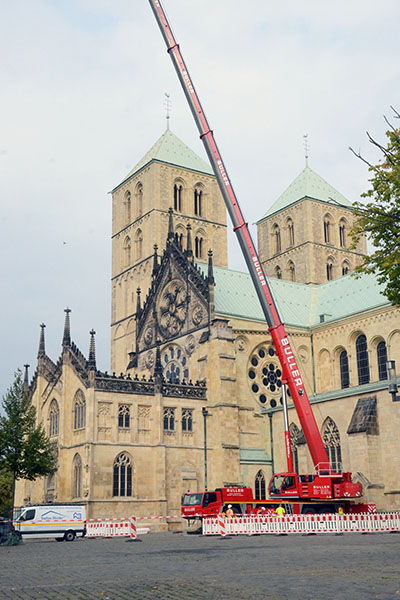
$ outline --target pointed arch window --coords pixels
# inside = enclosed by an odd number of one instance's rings
[[[202,237],[200,236],[196,236],[195,239],[195,257],[198,258],[203,258],[204,248],[204,241]]]
[[[278,266],[276,266],[275,269],[275,275],[277,279],[282,279],[282,271],[280,267]]]
[[[143,210],[143,184],[139,183],[136,188],[136,211],[137,217],[141,217]]]
[[[182,409],[182,431],[190,433],[193,432],[193,410],[191,409]]]
[[[136,260],[140,260],[142,258],[143,254],[143,234],[141,229],[138,229],[135,236],[136,257]]]
[[[342,264],[342,274],[343,276],[348,274],[350,270],[350,266],[348,262],[346,261],[345,260]]]
[[[328,260],[326,267],[327,279],[329,281],[331,281],[333,278],[333,265],[331,260]]]
[[[280,229],[278,223],[273,226],[274,246],[274,254],[282,252],[281,251],[281,236]]]
[[[369,361],[367,343],[366,337],[363,333],[357,337],[356,342],[356,353],[357,361],[358,379],[359,385],[367,384],[370,380]]]
[[[262,471],[261,470],[256,474],[255,481],[255,499],[260,500],[266,499],[266,484],[265,477]]]
[[[342,248],[346,248],[346,224],[344,220],[342,219],[339,224],[339,239],[340,247]]]
[[[128,454],[124,452],[117,456],[113,466],[113,497],[132,497],[132,461]]]
[[[322,438],[326,451],[333,470],[335,472],[342,472],[342,462],[341,447],[340,434],[338,429],[334,421],[330,417],[324,422]]]
[[[194,191],[194,214],[198,216],[202,216],[203,208],[203,190],[198,187],[196,187]]]
[[[292,219],[290,217],[287,222],[289,247],[294,245],[294,224]]]
[[[385,380],[388,378],[386,362],[387,362],[387,349],[385,341],[380,341],[377,345],[377,354],[378,372],[379,380]]]
[[[294,282],[296,279],[295,266],[293,262],[294,261],[289,261],[288,265],[289,279],[289,280]]]
[[[82,494],[81,493],[82,471],[82,461],[80,455],[76,454],[73,461],[73,498],[80,498]]]
[[[175,183],[174,186],[174,210],[178,212],[182,212],[182,195],[183,187],[181,183]]]
[[[131,262],[131,241],[129,236],[127,236],[124,241],[124,247],[123,245],[124,255],[124,266],[129,266]]]
[[[343,389],[348,388],[350,384],[349,375],[349,368],[348,355],[346,350],[343,350],[339,356],[340,375],[341,387]]]
[[[57,401],[53,399],[50,406],[49,415],[49,436],[57,436],[59,433],[59,407]]]
[[[74,430],[85,429],[86,412],[86,405],[85,398],[81,390],[78,390],[75,395],[74,404]]]
[[[330,244],[331,242],[331,224],[329,216],[325,216],[324,221],[324,239],[325,243]]]
[[[131,194],[129,190],[125,194],[125,221],[128,225],[131,221]]]

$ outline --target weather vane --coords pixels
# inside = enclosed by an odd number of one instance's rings
[[[309,150],[309,145],[308,134],[304,134],[303,136],[304,144],[305,156],[306,162],[306,166],[308,166]]]
[[[167,129],[169,129],[169,123],[171,108],[171,103],[170,94],[166,92],[164,94],[165,99],[164,100],[164,106],[166,113],[167,125]]]

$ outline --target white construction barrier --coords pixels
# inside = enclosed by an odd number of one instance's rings
[[[332,534],[353,533],[400,532],[400,513],[365,513],[360,514],[349,514],[341,515],[337,514],[305,515],[286,515],[282,517],[272,516],[261,517],[257,516],[238,516],[234,518],[223,518],[220,514],[217,518],[213,517],[203,519],[203,535],[225,535],[294,534],[313,534],[328,533]]]

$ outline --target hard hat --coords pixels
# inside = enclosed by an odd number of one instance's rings
[[[263,505],[261,509],[264,510],[265,510],[265,507]]]
[[[232,508],[232,505],[230,504],[229,503],[228,508]]]

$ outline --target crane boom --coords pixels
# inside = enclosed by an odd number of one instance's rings
[[[218,148],[185,63],[168,21],[160,0],[149,0],[152,9],[166,44],[168,52],[171,58],[196,123],[207,154],[216,177],[242,251],[266,319],[274,346],[282,367],[283,381],[287,382],[310,452],[315,467],[322,465],[330,470],[329,460],[315,419],[296,360],[272,295],[271,290],[263,270],[249,231],[248,225],[245,221],[226,169]]]

